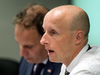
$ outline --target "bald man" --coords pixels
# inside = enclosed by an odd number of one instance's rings
[[[47,13],[44,19],[43,26],[43,27],[45,31],[44,35],[43,35],[41,40],[41,44],[45,45],[45,47],[48,52],[49,57],[50,61],[55,62],[62,62],[63,64],[61,70],[60,75],[93,75],[100,75],[100,47],[98,46],[89,46],[91,45],[87,44],[88,40],[88,36],[90,27],[89,19],[88,16],[84,10],[76,6],[70,5],[62,5],[64,6],[60,6],[53,9]],[[65,72],[66,71],[68,72]]]

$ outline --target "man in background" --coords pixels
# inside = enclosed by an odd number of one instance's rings
[[[19,75],[59,75],[61,64],[62,63],[54,63],[49,61],[47,51],[46,51],[44,46],[40,44],[40,40],[41,38],[44,33],[44,31],[42,27],[43,21],[45,15],[49,10],[46,8],[40,5],[36,4],[31,4],[28,6],[16,15],[16,17],[14,21],[15,27],[15,39],[18,43],[20,47],[20,54],[22,57],[20,64],[19,73]],[[39,69],[38,66],[43,68],[40,69],[42,70],[37,70]]]
[[[60,75],[93,75],[100,75],[100,47],[98,46],[92,46],[88,45],[88,37],[90,26],[89,20],[88,16],[84,10],[76,6],[72,5],[62,5],[64,6],[59,6],[49,11],[46,15],[43,22],[43,27],[45,32],[41,40],[41,44],[45,45],[45,47],[48,52],[49,57],[50,61],[55,62],[62,62],[63,64],[62,66]]]

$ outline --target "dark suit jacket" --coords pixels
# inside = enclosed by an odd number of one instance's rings
[[[45,67],[44,66],[44,70],[43,75],[59,75],[61,69],[61,65],[63,64],[59,63],[56,63],[50,62],[49,59]],[[19,73],[19,75],[31,75],[33,66],[35,64],[31,64],[29,63],[22,57],[20,64]]]

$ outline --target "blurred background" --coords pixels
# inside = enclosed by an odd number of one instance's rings
[[[51,9],[57,6],[70,4],[75,5],[79,7],[80,7],[86,11],[89,16],[90,20],[90,24],[91,26],[89,36],[89,42],[87,42],[91,45],[100,45],[99,38],[100,40],[100,35],[99,31],[100,33],[99,27],[100,29],[100,20],[99,22],[100,18],[99,20],[100,14],[100,0],[0,0],[0,58],[3,58],[10,59],[14,60],[18,62],[20,61],[20,55],[19,53],[20,51],[18,43],[16,43],[14,35],[14,29],[13,20],[16,14],[22,10],[20,9],[22,9],[27,5],[31,3],[35,3],[34,2],[42,5],[50,9]]]

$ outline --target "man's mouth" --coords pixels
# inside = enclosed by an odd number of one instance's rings
[[[50,55],[55,51],[51,50],[46,50],[48,51],[48,55]]]

